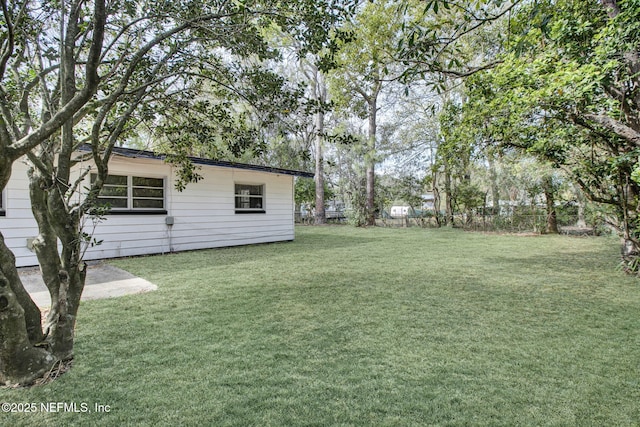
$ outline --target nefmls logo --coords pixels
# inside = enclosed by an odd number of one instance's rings
[[[40,408],[41,412],[48,412],[52,413],[63,412],[80,413],[84,413],[89,411],[89,407],[88,403],[84,402],[79,403],[75,402],[48,402],[40,404]]]

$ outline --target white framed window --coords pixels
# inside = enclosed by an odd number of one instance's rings
[[[235,213],[266,213],[265,198],[265,184],[251,184],[235,183]]]
[[[165,179],[156,177],[148,177],[121,175],[108,175],[98,197],[98,203],[102,205],[109,205],[111,213],[127,212],[152,213],[166,213],[165,206]],[[93,183],[98,175],[92,174],[91,179]]]

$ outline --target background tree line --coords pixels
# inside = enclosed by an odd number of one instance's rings
[[[380,4],[364,6],[357,14],[377,28],[375,39],[367,41],[367,24],[354,26],[356,42],[338,53],[348,66],[331,71],[337,79],[328,92],[336,100],[334,134],[351,136],[330,147],[333,157],[327,157],[328,173],[342,198],[350,202],[354,224],[372,224],[370,213],[383,214],[385,186],[379,186],[380,195],[373,205],[361,196],[370,197],[371,165],[382,170],[377,179],[390,175],[423,180],[422,191],[431,191],[438,207],[434,213],[438,225],[453,224],[454,215],[469,216],[475,211],[498,212],[500,201],[515,201],[517,191],[521,200],[537,200],[544,205],[544,223],[538,229],[548,232],[558,232],[557,206],[570,203],[575,207],[577,224],[583,225],[585,204],[604,222],[621,236],[623,266],[630,271],[637,272],[638,240],[638,108],[640,75],[638,1],[603,1],[558,0],[531,2],[477,2],[461,3],[446,1],[408,2],[387,10]],[[386,46],[381,38],[393,25]],[[348,58],[352,48],[360,55]],[[352,102],[349,107],[342,101],[345,97]],[[393,196],[406,203],[407,197]],[[376,93],[374,109],[371,94]]]

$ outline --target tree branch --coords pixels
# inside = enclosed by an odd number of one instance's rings
[[[17,141],[11,146],[7,148],[7,153],[11,158],[16,159],[25,154],[60,129],[63,123],[70,119],[93,95],[97,89],[100,79],[97,71],[100,64],[99,60],[103,42],[106,19],[105,0],[95,0],[93,19],[95,23],[91,46],[90,46],[85,74],[86,78],[85,84],[81,91],[77,93],[50,119],[33,132]]]
[[[9,12],[8,7],[6,0],[2,0],[1,5],[7,32],[7,42],[3,49],[2,54],[0,58],[0,78],[3,78],[6,68],[8,61],[13,53],[14,45],[14,29],[11,16]]]
[[[640,132],[637,131],[628,126],[623,123],[605,115],[591,114],[584,114],[583,117],[600,125],[613,132],[622,138],[640,148]]]

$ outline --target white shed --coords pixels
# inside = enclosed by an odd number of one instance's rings
[[[109,163],[109,178],[101,194],[112,208],[106,219],[97,225],[93,236],[103,243],[88,249],[85,259],[98,259],[240,245],[294,240],[294,176],[313,177],[311,173],[292,170],[195,158],[191,160],[201,168],[198,172],[203,178],[196,183],[190,183],[181,193],[173,187],[177,172],[174,167],[152,152],[117,147]],[[16,256],[16,265],[21,266],[37,265],[37,258],[29,247],[30,240],[37,235],[37,226],[31,212],[25,163],[15,162],[11,179],[0,200],[0,226],[6,243]]]

